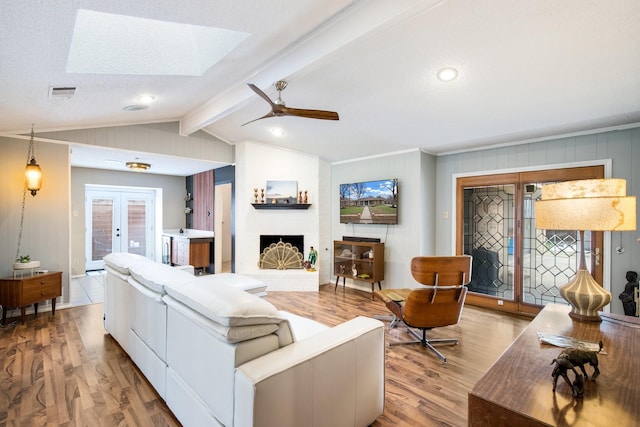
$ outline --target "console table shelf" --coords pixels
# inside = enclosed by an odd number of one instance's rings
[[[601,313],[602,323],[573,321],[568,315],[569,305],[548,304],[475,385],[469,394],[468,405],[468,423],[470,427],[533,426],[564,426],[569,425],[592,426],[616,425],[623,426],[637,425],[640,415],[640,387],[637,381],[637,356],[640,352],[640,341],[638,337],[638,318]],[[567,384],[560,378],[555,394],[552,390],[552,361],[563,349],[540,343],[536,332],[567,336],[593,342],[603,340],[605,355],[598,355],[600,374],[595,381],[584,381],[584,398],[574,399]],[[592,375],[593,367],[585,365],[588,375]],[[573,373],[568,376],[573,380]]]
[[[295,204],[279,204],[257,203],[252,203],[252,206],[256,209],[272,210],[276,210],[289,209],[289,210],[294,209],[300,210],[301,209],[308,209],[312,204],[293,203]]]

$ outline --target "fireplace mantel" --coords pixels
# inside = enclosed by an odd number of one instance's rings
[[[294,209],[308,209],[312,204],[304,204],[300,203],[290,204],[283,204],[285,203],[278,204],[256,203],[252,203],[252,206],[256,209],[261,210],[259,209],[271,210]]]

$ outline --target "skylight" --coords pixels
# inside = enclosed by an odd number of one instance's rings
[[[168,22],[85,10],[79,10],[76,20],[67,66],[67,72],[73,73],[159,75],[173,75],[200,76],[239,45],[250,34],[235,31],[216,28]]]

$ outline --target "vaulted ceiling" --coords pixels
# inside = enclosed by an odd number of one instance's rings
[[[636,0],[530,0],[526,1],[492,0],[351,0],[181,0],[62,0],[51,2],[31,0],[4,2],[0,16],[0,134],[27,134],[32,123],[41,131],[177,121],[184,136],[201,129],[230,144],[249,139],[314,154],[333,162],[418,148],[436,154],[607,128],[625,128],[640,124],[640,3]],[[288,107],[337,111],[339,122],[293,117],[269,118],[242,125],[269,112],[270,106],[246,85],[253,82],[275,101],[278,95],[272,83],[280,79],[289,82],[281,97]],[[453,81],[439,81],[437,71],[447,67],[458,70]],[[73,96],[50,96],[51,87],[76,87]],[[140,95],[156,97],[144,110]],[[276,126],[285,132],[279,137],[271,132]]]

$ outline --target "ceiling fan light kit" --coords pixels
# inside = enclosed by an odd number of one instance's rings
[[[325,120],[339,120],[339,116],[337,112],[322,110],[303,109],[286,107],[285,103],[281,97],[281,93],[287,86],[287,82],[282,80],[274,82],[274,86],[278,92],[278,98],[273,102],[265,93],[252,83],[248,83],[249,88],[252,90],[267,102],[268,102],[271,107],[271,111],[266,115],[245,123],[242,126],[264,118],[290,116]]]

